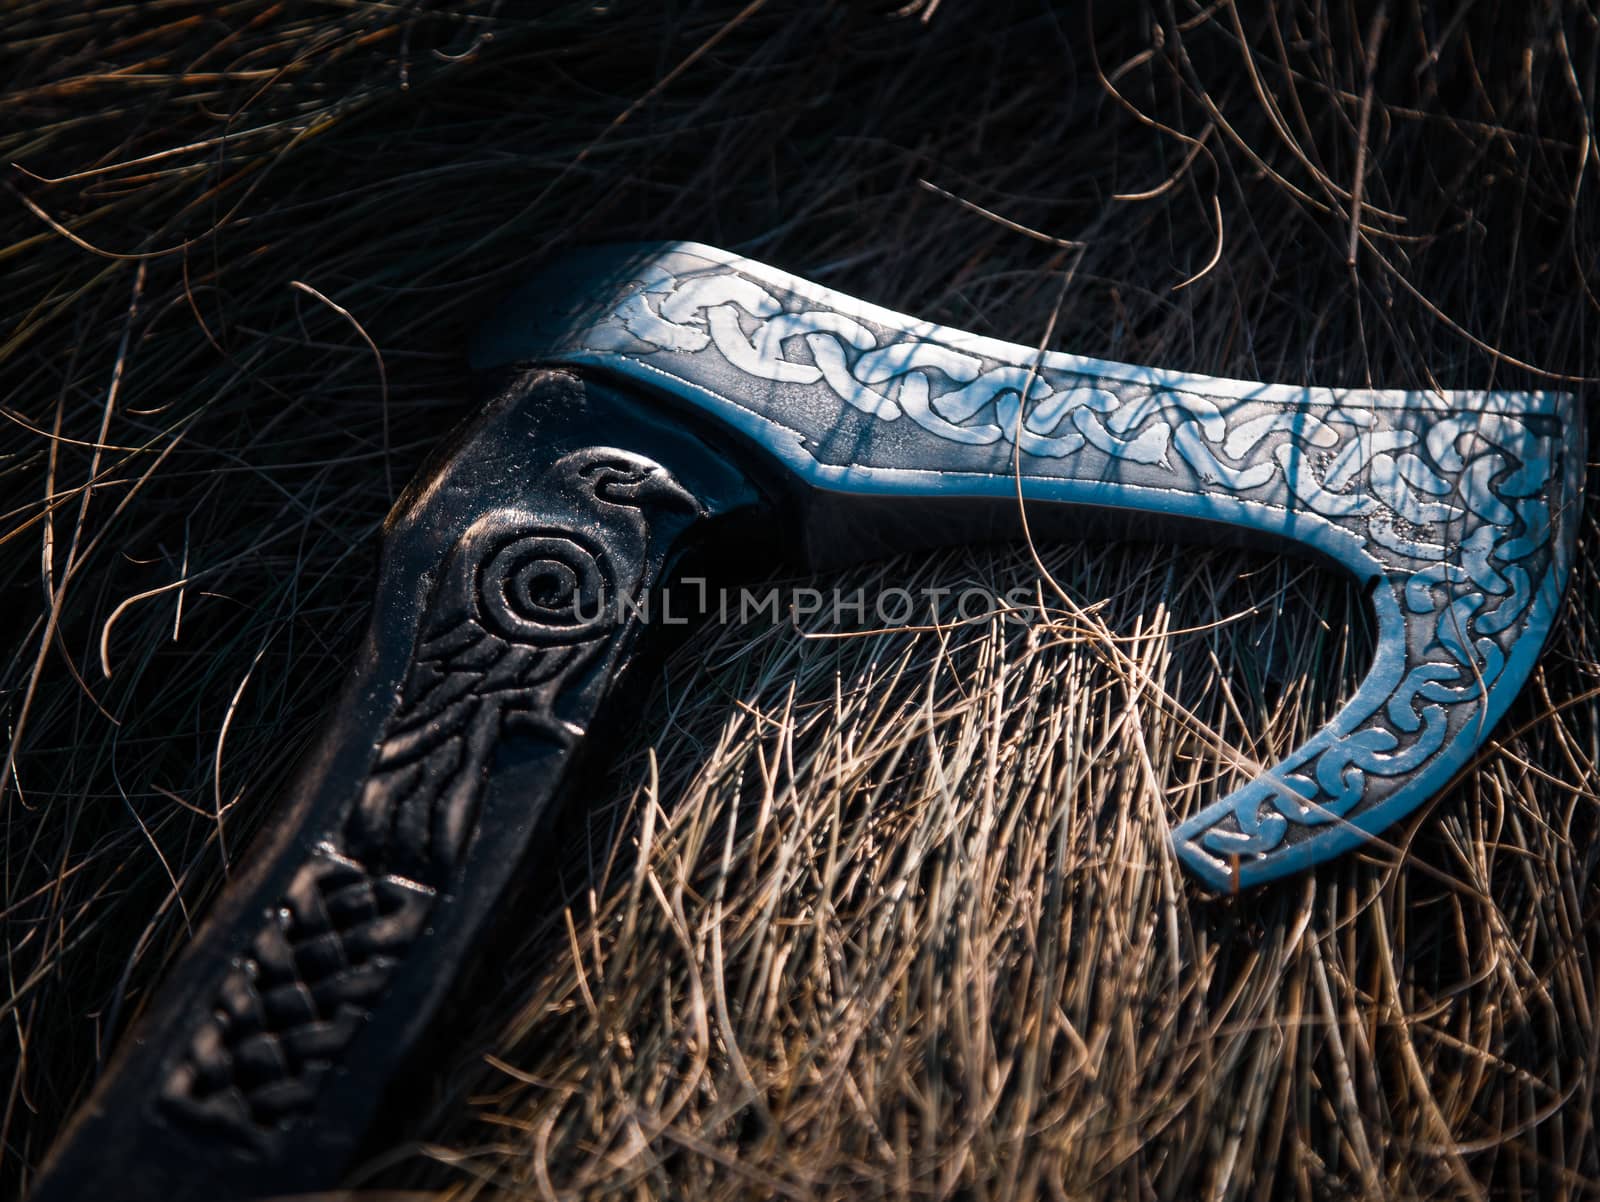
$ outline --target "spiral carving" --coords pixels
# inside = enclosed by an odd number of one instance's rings
[[[593,637],[609,621],[609,605],[617,590],[613,573],[603,550],[574,531],[538,529],[513,538],[490,557],[480,571],[477,591],[481,618],[491,633],[510,642],[542,646],[567,644]]]

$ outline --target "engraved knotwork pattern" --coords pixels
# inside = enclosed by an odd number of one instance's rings
[[[642,506],[652,498],[689,498],[663,468],[639,456],[609,448],[568,454],[550,469],[550,496],[564,499],[574,521],[557,523],[516,511],[497,511],[480,518],[455,542],[422,618],[412,659],[364,780],[340,824],[302,865],[225,977],[181,1059],[164,1080],[163,1101],[180,1116],[250,1140],[268,1136],[314,1105],[321,1084],[378,1003],[455,875],[476,826],[487,770],[501,732],[511,724],[567,746],[582,730],[557,716],[558,699],[588,677],[595,662],[624,629],[617,599],[642,585],[647,533]]]
[[[958,482],[1018,473],[1050,494],[1254,527],[1324,551],[1376,585],[1373,595],[1382,646],[1367,683],[1339,716],[1290,758],[1188,822],[1178,835],[1223,878],[1231,857],[1262,858],[1384,801],[1435,763],[1444,776],[1453,770],[1447,751],[1480,717],[1520,634],[1531,627],[1540,639],[1550,619],[1550,582],[1563,574],[1551,505],[1575,470],[1565,459],[1561,411],[1548,394],[1475,394],[1465,403],[1419,393],[1302,390],[1180,376],[1025,351],[889,313],[705,248],[683,245],[634,267],[619,301],[566,339],[562,356],[658,379],[680,380],[736,422],[757,421],[801,449],[790,465],[832,486],[919,491],[935,473]]]

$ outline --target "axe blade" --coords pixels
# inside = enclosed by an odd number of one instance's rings
[[[813,563],[830,563],[898,549],[1016,534],[1019,495],[1033,534],[1067,531],[1260,544],[1311,557],[1351,573],[1367,590],[1378,631],[1375,658],[1359,690],[1324,728],[1275,766],[1178,825],[1172,842],[1183,863],[1213,889],[1239,889],[1297,871],[1357,846],[1431,798],[1473,757],[1529,675],[1556,615],[1574,548],[1585,465],[1582,411],[1572,394],[1548,391],[1414,391],[1319,388],[1207,377],[1032,349],[913,319],[706,245],[678,244],[581,250],[555,262],[488,322],[473,355],[480,367],[534,359],[602,371],[713,417],[805,485],[804,544]]]

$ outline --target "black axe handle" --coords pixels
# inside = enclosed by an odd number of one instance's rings
[[[640,659],[643,604],[680,556],[727,524],[761,514],[760,495],[725,452],[613,388],[565,372],[519,372],[407,488],[386,525],[376,610],[352,675],[318,745],[284,803],[54,1149],[31,1195],[34,1202],[236,1200],[330,1187],[350,1169],[389,1090],[417,1089],[396,1074],[411,1060],[568,782],[585,733],[612,688]]]

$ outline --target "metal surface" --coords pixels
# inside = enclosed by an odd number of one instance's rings
[[[1585,460],[1580,409],[1572,395],[1554,392],[1420,392],[1309,388],[1204,377],[1034,350],[915,320],[703,245],[585,251],[555,265],[489,328],[476,353],[480,365],[530,359],[586,366],[674,396],[739,430],[810,486],[858,496],[1020,497],[1161,518],[1179,535],[1184,521],[1224,525],[1333,562],[1367,586],[1377,625],[1377,654],[1361,689],[1318,734],[1250,783],[1185,821],[1172,836],[1183,863],[1215,889],[1249,886],[1298,870],[1355,846],[1423,803],[1472,757],[1528,676],[1554,618],[1570,562]],[[852,536],[848,525],[816,540],[831,545]]]
[[[582,764],[604,754],[606,717],[650,644],[641,614],[615,602],[669,582],[678,564],[715,553],[826,563],[937,543],[1018,536],[1019,497],[1035,535],[1103,531],[1264,542],[1338,565],[1368,586],[1379,637],[1373,667],[1354,699],[1303,747],[1175,830],[1175,851],[1212,888],[1239,888],[1296,870],[1361,842],[1431,796],[1474,754],[1528,675],[1554,616],[1571,555],[1584,456],[1577,405],[1566,394],[1337,391],[1209,379],[1032,350],[912,320],[707,247],[677,245],[581,253],[556,262],[496,316],[474,352],[477,366],[498,372],[499,390],[408,489],[388,521],[373,623],[331,722],[285,803],[59,1143],[33,1198],[222,1201],[330,1187],[362,1156],[368,1131],[400,1097],[459,976],[470,966],[553,812],[585,792]]]

